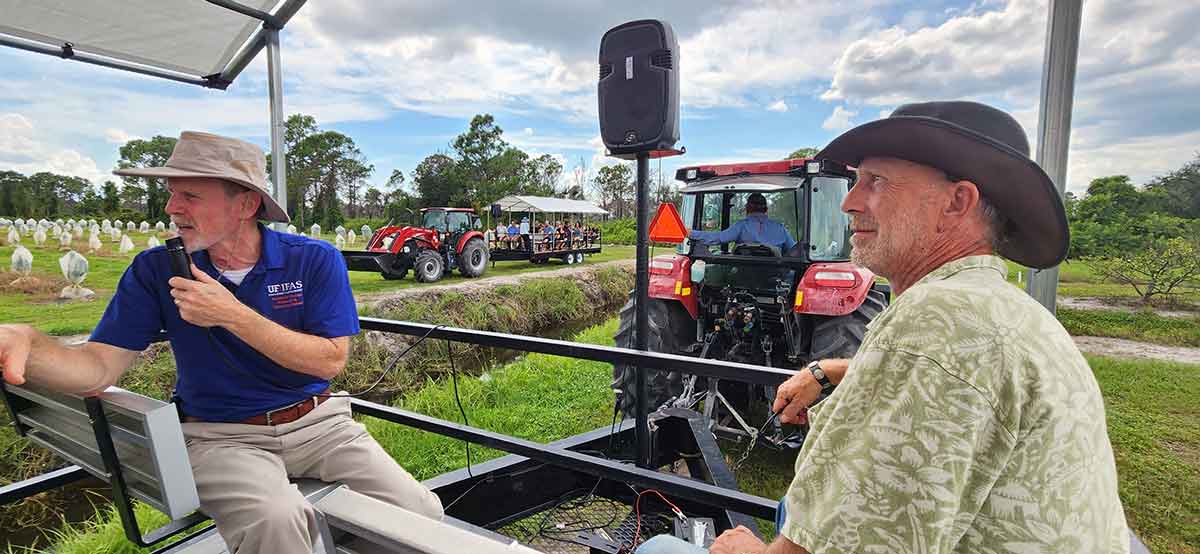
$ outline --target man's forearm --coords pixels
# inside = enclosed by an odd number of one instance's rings
[[[109,363],[87,344],[76,346],[65,346],[57,338],[46,335],[29,326],[12,326],[30,338],[30,348],[29,355],[25,362],[25,377],[26,381],[66,393],[84,395],[97,393],[114,384],[125,367],[109,367]]]
[[[768,546],[764,554],[809,554],[809,552],[802,547],[795,544],[786,538],[780,535]]]
[[[291,370],[326,379],[331,379],[343,370],[346,360],[346,353],[334,340],[291,330],[259,314],[247,306],[244,311],[237,315],[225,328],[252,347],[278,364]]]

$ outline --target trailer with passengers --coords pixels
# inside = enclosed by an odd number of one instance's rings
[[[535,264],[543,264],[555,259],[567,264],[583,263],[586,256],[601,252],[601,233],[597,219],[610,213],[589,201],[558,198],[514,195],[505,197],[493,204],[491,212],[496,222],[486,235],[492,262],[527,260]]]

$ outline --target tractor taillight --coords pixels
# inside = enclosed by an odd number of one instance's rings
[[[854,288],[858,283],[858,279],[856,274],[851,272],[833,271],[819,271],[814,276],[814,282],[817,286],[839,288]]]

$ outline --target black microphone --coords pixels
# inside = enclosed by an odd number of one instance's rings
[[[190,258],[183,244],[182,238],[178,237],[174,237],[166,240],[165,245],[166,251],[169,257],[169,262],[173,275],[176,276],[195,280],[191,270],[191,265]]]

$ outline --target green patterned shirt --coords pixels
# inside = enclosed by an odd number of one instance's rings
[[[952,261],[921,279],[872,322],[843,382],[829,398],[809,411],[811,430],[796,462],[796,474],[786,496],[787,518],[781,534],[813,553],[1058,553],[1128,553],[1129,537],[1117,490],[1117,478],[1100,391],[1089,365],[1055,317],[1018,288],[1006,283],[1007,265],[997,256],[974,256]]]

